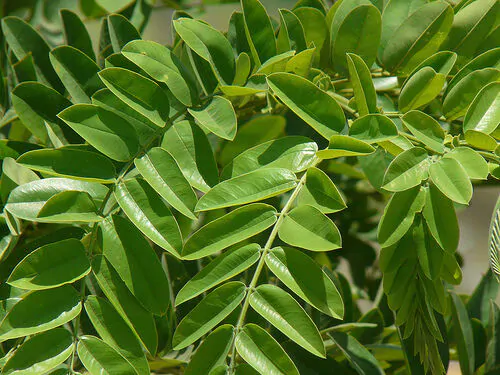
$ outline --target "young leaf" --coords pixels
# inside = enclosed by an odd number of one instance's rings
[[[319,210],[312,206],[304,205],[306,206],[299,206],[290,211],[285,217],[278,231],[279,238],[286,243],[290,245],[299,247],[313,251],[327,251],[337,249],[341,247],[341,239],[339,230],[331,220]]]
[[[426,150],[419,147],[414,147],[401,153],[392,161],[387,170],[384,177],[384,189],[395,192],[402,191],[409,189],[420,184],[422,180],[427,179],[430,164],[431,164]]]
[[[81,242],[75,239],[68,239],[53,243],[43,246],[32,252],[19,262],[12,272],[7,281],[7,283],[17,288],[32,290],[37,290],[53,288],[65,284],[71,283],[81,278],[90,272],[90,264],[87,258],[84,247]]]
[[[360,116],[364,116],[370,113],[378,113],[376,92],[374,87],[369,68],[361,57],[355,54],[349,53],[347,56],[347,62],[350,78],[353,88],[356,105]]]
[[[26,374],[41,375],[53,369],[68,359],[74,349],[71,333],[67,330],[63,328],[58,328],[33,336],[24,342],[7,361],[2,369],[2,374]]]
[[[260,248],[259,244],[250,244],[227,252],[219,256],[206,266],[186,284],[183,287],[178,293],[175,300],[177,306],[201,294],[224,281],[228,280],[247,269],[258,261]]]
[[[224,139],[233,140],[236,134],[237,126],[237,120],[235,111],[230,101],[220,96],[215,96],[208,105],[200,109],[188,109],[189,112],[202,127],[207,129],[216,135]]]
[[[174,350],[178,350],[186,347],[199,339],[217,325],[241,303],[245,297],[246,291],[245,285],[240,282],[229,282],[218,288],[209,294],[192,310],[184,317],[177,327],[172,340]]]
[[[445,136],[444,130],[438,122],[430,116],[420,111],[410,111],[403,116],[402,119],[404,124],[412,134],[426,146],[438,153],[443,153],[445,149],[443,144]]]
[[[265,258],[266,264],[273,273],[290,289],[302,299],[327,315],[341,319],[344,314],[344,307],[341,295],[332,281],[321,269],[318,264],[309,257],[296,249],[290,248],[274,248]]]
[[[346,208],[346,203],[335,185],[328,176],[328,175],[318,168],[312,167],[307,170],[306,182],[300,191],[297,197],[297,203],[299,206],[304,205],[310,205],[320,210],[321,212],[326,214],[336,212]]]
[[[317,156],[321,159],[331,159],[348,156],[362,156],[372,154],[376,149],[369,144],[361,140],[343,135],[333,135],[330,139],[328,148],[317,152]]]
[[[261,285],[249,296],[250,304],[254,310],[264,317],[264,318],[292,340],[310,352],[324,359],[326,354],[323,342],[318,330],[311,319],[307,314],[291,295],[276,286],[270,285]]]
[[[92,43],[90,36],[83,22],[77,14],[67,9],[62,9],[60,12],[62,21],[65,40],[66,44],[75,48],[86,54],[90,58],[95,61],[96,58]]]
[[[198,202],[195,211],[206,211],[221,208],[250,203],[266,199],[283,193],[292,189],[297,185],[295,174],[284,168],[263,168],[249,173],[238,176],[220,183],[207,192]]]
[[[276,210],[271,206],[260,203],[254,203],[234,210],[224,216],[213,221],[205,225],[192,235],[186,242],[182,252],[182,257],[187,260],[193,260],[208,256],[265,230],[276,222]]]
[[[326,139],[341,132],[345,125],[345,116],[340,106],[335,99],[309,81],[301,77],[287,73],[276,73],[267,77],[267,81],[274,94],[289,108]]]
[[[15,338],[22,337],[49,330],[62,325],[70,321],[80,314],[81,308],[80,297],[76,290],[69,285],[64,285],[57,288],[30,292],[22,297],[23,298],[11,308],[0,323],[0,340],[4,340]]]
[[[294,364],[276,340],[266,331],[262,328],[254,324],[248,324],[237,334],[235,342],[238,354],[249,364],[260,373],[282,375],[300,375]]]
[[[431,180],[438,188],[444,194],[449,198],[458,203],[464,204],[468,204],[472,196],[472,185],[466,171],[465,170],[458,161],[452,158],[443,158],[429,167],[429,175]]]
[[[468,145],[481,150],[494,151],[498,145],[495,139],[491,136],[481,131],[473,130],[466,130],[465,133],[465,139]]]
[[[129,219],[133,222],[136,227],[155,243],[175,256],[180,258],[180,252],[182,248],[182,237],[176,220],[169,208],[160,197],[156,193],[153,188],[149,186],[147,182],[139,178],[135,178],[119,182],[115,191],[115,198],[122,209]]]
[[[369,114],[359,118],[354,121],[349,129],[349,135],[352,137],[370,144],[389,140],[398,136],[398,130],[394,122],[384,115],[376,114]]]

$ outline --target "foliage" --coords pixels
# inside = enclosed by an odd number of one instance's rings
[[[3,161],[0,191],[2,202],[0,341],[2,374],[184,374],[188,375],[247,374],[444,374],[451,359],[458,360],[463,374],[496,374],[500,369],[500,310],[494,302],[498,290],[499,256],[499,212],[496,207],[491,228],[490,250],[492,267],[470,297],[456,295],[452,290],[461,280],[456,207],[469,204],[475,184],[494,184],[500,176],[500,49],[498,21],[499,0],[468,0],[453,4],[439,0],[341,0],[330,6],[319,0],[301,0],[290,10],[280,9],[278,19],[271,18],[258,0],[241,0],[241,10],[232,14],[226,34],[183,11],[174,12],[172,47],[140,39],[153,5],[148,1],[80,1],[83,17],[102,18],[99,43],[94,45],[78,13],[63,9],[58,20],[47,1],[26,13],[35,2],[7,2],[3,8],[0,104],[2,110],[0,152]]]

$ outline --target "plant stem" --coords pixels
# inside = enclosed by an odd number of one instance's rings
[[[260,257],[258,264],[252,279],[247,289],[247,293],[244,300],[242,309],[239,316],[235,329],[235,333],[232,344],[231,351],[231,356],[229,374],[233,374],[234,370],[236,353],[235,340],[236,336],[243,326],[245,322],[246,315],[249,307],[250,299],[249,299],[251,292],[255,289],[260,275],[265,265],[265,257],[271,248],[281,226],[284,218],[291,208],[300,191],[305,183],[306,179],[306,173],[304,173],[288,200],[281,211],[276,222],[262,251]]]
[[[355,109],[351,108],[349,105],[349,100],[343,96],[336,93],[329,93],[345,111],[349,113],[355,117],[359,117]]]

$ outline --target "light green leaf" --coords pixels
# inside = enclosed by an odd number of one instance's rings
[[[273,273],[290,289],[302,299],[327,315],[337,318],[342,319],[344,312],[344,307],[341,295],[331,279],[323,272],[318,264],[308,256],[298,250],[291,248],[274,248],[265,258],[266,264]]]
[[[99,215],[97,207],[91,197],[87,192],[75,191],[63,191],[51,197],[43,206],[39,212],[36,220],[42,222],[94,222],[102,220],[102,216]]]
[[[454,325],[453,323],[455,337],[457,341],[457,350],[459,354],[460,368],[463,375],[471,375],[474,373],[475,359],[474,342],[473,333],[469,317],[464,304],[460,298],[453,292],[451,292],[452,307],[451,309]]]
[[[241,52],[238,56],[236,60],[235,76],[232,85],[235,86],[244,86],[248,79],[251,72],[251,60],[249,56],[246,52]],[[224,91],[221,86],[221,91],[225,92]],[[230,86],[223,86],[226,87],[232,87]]]
[[[115,269],[128,288],[141,304],[149,311],[157,315],[163,315],[169,307],[169,282],[161,265],[154,251],[135,226],[126,219],[115,215],[100,223],[99,228],[100,244],[103,254]]]
[[[68,239],[45,245],[32,252],[19,262],[12,272],[7,281],[7,283],[17,288],[32,290],[37,290],[53,288],[64,284],[71,283],[81,278],[90,272],[90,264],[87,258],[84,247],[80,241],[76,239]]]
[[[234,327],[228,324],[219,327],[210,334],[197,349],[196,352],[190,360],[189,364],[185,371],[185,375],[196,375],[200,374],[219,375],[218,369],[221,365],[224,369],[225,367],[226,358],[231,348],[234,336]],[[226,374],[225,370],[219,374]]]
[[[3,202],[6,202],[11,191],[17,187],[26,183],[34,181],[39,180],[38,175],[22,165],[16,162],[13,158],[9,157],[5,157],[2,162],[2,173],[0,181],[0,191],[1,197]]]
[[[237,120],[235,111],[230,101],[220,96],[214,96],[208,105],[199,109],[188,109],[189,112],[202,127],[207,129],[216,135],[224,139],[233,140],[236,134],[237,128]]]
[[[426,146],[438,153],[443,153],[445,149],[443,144],[445,137],[445,132],[439,123],[432,117],[420,111],[410,111],[403,116],[402,120],[404,124],[413,135]]]
[[[327,93],[316,86],[311,82],[301,77],[287,73],[276,73],[267,77],[267,81],[274,94],[288,107],[321,135],[328,139],[342,131],[345,125],[345,116],[339,104]]]
[[[203,192],[207,192],[210,188],[218,183],[218,171],[211,146],[204,132],[197,126],[187,121],[182,121],[173,125],[166,133],[162,142],[161,147],[168,151],[174,158],[185,177],[193,187]]]
[[[166,150],[156,147],[149,150],[143,157],[134,160],[137,169],[149,184],[173,207],[188,218],[195,220],[196,218],[193,212],[197,202],[197,198],[195,193],[184,176],[175,159]]]
[[[55,71],[64,85],[66,89],[75,103],[91,103],[90,97],[97,91],[103,87],[103,85],[98,75],[100,68],[93,60],[84,53],[73,47],[69,46],[61,46],[50,51],[50,59]]]
[[[311,55],[311,57],[318,61],[322,57],[326,62],[329,56],[329,26],[326,22],[325,16],[322,12],[315,8],[307,6],[309,7],[302,7],[293,9],[293,13],[298,17],[304,29],[305,36],[307,45],[310,46],[314,45],[316,50],[309,49],[307,53]],[[297,54],[301,55],[302,53]]]
[[[233,81],[235,74],[235,60],[232,48],[229,42],[222,33],[208,25],[200,21],[188,18],[181,18],[174,21],[174,26],[175,30],[188,46],[193,51],[204,60],[209,63],[214,72],[217,76],[220,83],[230,85]]]
[[[77,14],[67,9],[61,9],[60,12],[64,30],[64,35],[66,44],[75,48],[81,51],[94,61],[96,60],[91,38],[83,22]]]
[[[317,156],[321,159],[331,159],[348,156],[360,156],[372,154],[376,150],[371,145],[361,140],[351,137],[343,135],[335,135],[330,138],[329,145],[327,149],[317,151]]]
[[[238,354],[250,365],[261,374],[284,375],[300,375],[294,364],[276,340],[266,331],[262,328],[254,324],[246,324],[236,337],[235,343]]]
[[[488,168],[488,164],[480,154],[476,151],[470,148],[461,146],[463,147],[458,147],[445,154],[443,158],[452,158],[458,161],[468,174],[469,178],[474,179],[478,179],[482,180],[487,179],[489,172]]]
[[[488,134],[492,133],[497,127],[500,122],[500,82],[492,82],[481,89],[481,90],[474,99],[465,116],[463,125],[464,131],[474,130]]]
[[[148,183],[141,179],[135,178],[120,182],[117,186],[114,194],[117,201],[120,206],[129,219],[133,222],[136,227],[155,243],[175,256],[180,258],[180,252],[182,248],[182,238],[179,227],[175,218],[169,208]]]
[[[70,331],[63,328],[57,328],[31,337],[22,344],[7,361],[3,367],[2,374],[8,375],[12,374],[21,375],[42,375],[56,367],[65,361],[72,354],[74,345]]]
[[[299,247],[313,251],[327,251],[337,249],[341,247],[341,239],[339,230],[331,220],[318,209],[312,206],[304,205],[306,206],[299,206],[290,211],[285,217],[278,231],[279,238],[286,243],[290,245]]]
[[[91,375],[112,374],[135,375],[137,374],[135,370],[129,362],[114,349],[103,341],[95,337],[85,335],[80,337],[77,348],[78,356],[81,361],[90,374]]]
[[[289,10],[285,9],[279,9],[281,23],[279,33],[277,39],[277,48],[279,53],[283,53],[289,51],[294,51],[299,52],[305,50],[307,47],[303,25],[295,14]]]
[[[464,204],[468,204],[468,203],[472,197],[472,185],[466,171],[465,170],[458,161],[452,158],[442,158],[437,162],[430,165],[429,174],[431,180],[438,188],[444,194],[449,198],[458,203]]]
[[[135,129],[122,118],[113,113],[91,104],[78,104],[72,106],[61,112],[58,116],[91,145],[107,156],[118,161],[128,161],[138,152],[139,146]]]
[[[178,350],[184,348],[193,343],[207,333],[218,324],[236,308],[245,298],[246,290],[245,284],[238,282],[229,282],[218,288],[209,294],[193,309],[184,317],[177,327],[172,340],[173,350]]]
[[[268,228],[276,222],[276,210],[271,206],[260,203],[254,203],[234,210],[224,216],[213,221],[205,225],[192,235],[186,242],[182,252],[183,259],[192,260],[201,258],[210,255],[261,232]]]
[[[384,177],[384,183],[383,188],[394,192],[403,191],[418,185],[425,179],[428,177],[429,169],[431,163],[426,150],[419,147],[414,147],[401,153],[392,161],[387,170]]]
[[[260,144],[245,151],[235,157],[233,161],[224,168],[222,175],[223,179],[239,176],[250,172],[265,168],[285,168],[295,173],[303,171],[314,164],[317,159],[315,155],[318,149],[317,144],[308,138],[300,136],[287,136]]]
[[[351,82],[353,87],[354,95],[356,102],[356,106],[360,116],[364,116],[370,113],[378,113],[377,104],[377,98],[375,89],[369,68],[361,57],[355,54],[349,53],[347,56],[347,63]]]
[[[276,286],[270,285],[260,285],[250,296],[250,306],[285,335],[304,348],[315,355],[324,358],[326,354],[324,344],[317,328],[311,319],[307,314],[291,295]]]
[[[399,110],[402,112],[407,112],[414,109],[417,109],[426,105],[439,95],[446,81],[446,77],[444,74],[438,73],[431,67],[425,66],[412,75],[405,83],[401,90],[399,98]]]
[[[394,122],[384,115],[376,114],[369,114],[355,120],[349,129],[349,135],[352,137],[370,144],[385,141],[394,138],[398,136],[398,130]]]
[[[120,277],[117,272],[106,259],[101,255],[97,255],[92,261],[92,269],[100,287],[109,301],[132,330],[138,339],[140,339],[145,348],[152,354],[156,353],[158,342],[157,333],[153,317],[137,300],[132,294]]]
[[[7,313],[0,324],[0,340],[4,341],[9,339],[31,335],[39,332],[43,332],[62,325],[79,315],[81,310],[80,296],[74,288],[68,285],[64,285],[58,288],[31,292],[23,296],[21,300],[14,305]]]
[[[325,214],[340,211],[347,207],[343,198],[335,185],[328,176],[328,175],[318,168],[312,167],[307,170],[306,182],[300,191],[297,197],[297,203],[299,206],[304,205],[311,205],[318,209]]]
[[[206,266],[187,283],[183,287],[178,293],[175,300],[177,306],[199,295],[224,281],[228,280],[247,269],[258,261],[260,248],[259,244],[250,244],[237,249],[231,250],[219,256]]]
[[[107,17],[107,24],[109,32],[109,36],[114,53],[119,53],[124,46],[129,42],[133,40],[141,39],[141,36],[137,30],[127,18],[120,14],[112,14]]]
[[[238,176],[220,183],[207,192],[198,202],[195,211],[205,211],[238,205],[241,205],[266,199],[281,194],[294,188],[297,184],[295,174],[288,170],[283,168],[263,168],[249,173]]]
[[[498,144],[496,140],[491,136],[481,131],[473,130],[466,130],[465,133],[465,139],[467,143],[471,146],[482,150],[493,151],[497,148]]]
[[[87,314],[94,327],[99,335],[105,342],[116,350],[132,365],[139,375],[148,375],[150,372],[149,366],[139,341],[131,329],[109,302],[102,298],[92,295],[87,297],[84,306]]]
[[[407,190],[395,193],[391,198],[385,209],[378,228],[378,241],[382,247],[388,247],[399,241],[409,230],[414,220],[415,214],[421,211],[424,206],[426,194],[422,188],[417,186]]]
[[[45,149],[29,151],[21,155],[17,162],[35,171],[54,176],[68,177],[79,180],[102,183],[110,183],[114,182],[116,174],[115,166],[109,159],[97,153],[89,151],[69,148],[61,148],[57,149]]]
[[[119,68],[108,68],[99,72],[100,77],[108,89],[121,100],[136,111],[143,115],[158,127],[164,127],[168,119],[170,107],[168,97],[161,87],[153,81],[127,69]]]
[[[285,70],[287,62],[295,55],[295,51],[289,51],[282,53],[271,58],[263,63],[260,67],[255,74],[264,75],[268,75],[277,72],[281,72]]]

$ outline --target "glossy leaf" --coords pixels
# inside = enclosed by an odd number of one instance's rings
[[[321,159],[331,159],[348,156],[362,156],[371,154],[376,150],[371,145],[361,140],[355,138],[342,135],[335,135],[330,138],[329,145],[327,149],[321,150],[317,152],[317,156]]]
[[[109,36],[113,50],[116,53],[120,52],[123,47],[130,41],[140,39],[140,35],[137,30],[127,18],[120,14],[112,14],[107,17],[107,24],[109,32]]]
[[[353,87],[356,104],[360,116],[364,116],[370,113],[374,113],[378,112],[377,105],[377,101],[375,87],[374,87],[369,68],[361,57],[355,54],[347,54],[347,63],[351,82]]]
[[[444,130],[438,122],[430,116],[420,111],[410,111],[403,116],[402,119],[404,124],[413,135],[426,146],[438,153],[443,153],[445,148],[443,144],[445,136]]]
[[[431,67],[425,66],[412,75],[405,83],[401,90],[398,104],[401,112],[408,112],[408,111],[420,108],[430,103],[441,91],[446,81],[446,77],[444,74],[438,73]]]
[[[237,121],[236,114],[230,101],[220,96],[215,96],[207,106],[200,109],[188,109],[189,112],[202,127],[207,129],[216,135],[224,139],[233,140],[236,134],[237,126]]]
[[[43,206],[38,213],[37,219],[38,221],[53,222],[96,222],[102,220],[102,216],[100,216],[96,205],[92,198],[87,192],[73,191],[64,191],[52,196]]]
[[[90,58],[95,61],[95,53],[92,45],[92,41],[88,32],[83,22],[78,15],[70,10],[66,9],[62,9],[60,12],[62,21],[63,23],[65,40],[67,45],[75,48],[86,54]]]
[[[427,151],[419,147],[414,147],[401,153],[392,161],[387,170],[384,177],[384,189],[395,192],[399,191],[403,191],[413,187],[419,185],[423,179],[427,178],[430,162]]]
[[[336,212],[346,208],[346,204],[342,196],[335,185],[330,179],[327,174],[318,168],[312,167],[307,170],[306,182],[301,189],[297,198],[297,202],[299,206],[304,205],[310,205],[320,210],[324,214]]]
[[[464,131],[473,130],[489,134],[494,131],[500,122],[500,82],[494,82],[487,85],[479,92],[470,106],[464,118]]]
[[[481,150],[494,151],[498,145],[495,139],[491,136],[481,131],[473,130],[467,130],[465,133],[465,139],[468,145]]]
[[[478,179],[485,180],[488,176],[488,167],[487,163],[481,155],[476,151],[470,148],[466,147],[457,147],[444,155],[445,158],[452,158],[458,161],[460,165],[464,168],[468,175],[472,179]]]
[[[349,135],[352,137],[370,144],[385,141],[394,138],[398,136],[398,130],[394,122],[384,115],[374,114],[369,114],[359,118],[354,121],[349,129]]]
[[[443,158],[429,167],[429,176],[432,181],[441,191],[444,194],[455,202],[463,204],[468,204],[468,203],[472,197],[472,185],[466,172],[459,162],[452,158]]]

